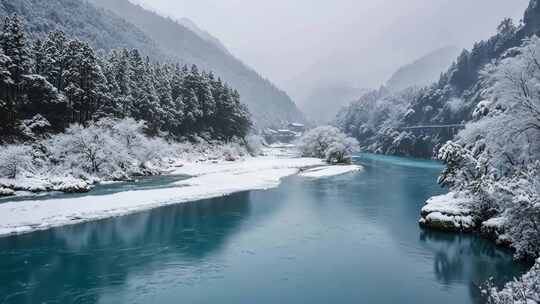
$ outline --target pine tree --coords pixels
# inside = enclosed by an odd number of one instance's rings
[[[186,65],[152,63],[147,56],[144,60],[138,50],[112,50],[109,55],[98,54],[86,43],[76,40],[68,40],[61,31],[51,32],[44,40],[36,39],[31,46],[27,46],[20,17],[5,17],[3,30],[0,34],[0,135],[17,136],[18,123],[39,114],[50,123],[53,131],[61,132],[71,123],[86,124],[104,117],[132,118],[146,122],[147,132],[152,135],[170,134],[174,139],[198,134],[205,137],[229,140],[235,137],[243,137],[250,128],[249,112],[241,103],[238,92],[230,88],[210,72],[202,71],[194,64],[189,69]]]
[[[0,50],[0,135],[4,136],[10,133],[13,128],[16,117],[16,112],[14,100],[10,93],[14,84],[9,68],[12,64],[11,59],[7,56]]]
[[[45,77],[57,88],[64,88],[64,83],[63,74],[66,67],[66,53],[68,41],[63,32],[59,31],[55,31],[50,33],[45,40],[42,47],[43,51],[43,63],[39,73]]]
[[[155,87],[159,101],[160,107],[162,111],[160,119],[162,125],[171,132],[174,128],[176,124],[175,121],[177,117],[175,103],[174,105],[172,94],[172,88],[170,78],[171,73],[168,66],[166,65],[161,66],[160,64],[155,64],[154,71]]]
[[[32,48],[32,53],[33,65],[32,72],[39,75],[43,74],[44,70],[45,55],[44,54],[43,41],[40,39],[38,39],[34,41]]]
[[[11,58],[11,64],[9,68],[13,79],[16,83],[20,82],[22,76],[29,73],[31,63],[30,52],[26,43],[26,39],[23,28],[22,19],[16,15],[4,18],[4,25],[0,43],[2,49],[5,55]]]

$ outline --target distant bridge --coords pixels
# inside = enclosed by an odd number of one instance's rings
[[[449,137],[452,138],[458,134],[460,130],[465,129],[465,124],[448,124],[444,125],[421,125],[395,128],[399,131],[405,131],[410,132],[417,135],[428,134],[439,134],[443,135],[444,134]]]
[[[447,124],[445,125],[421,125],[396,128],[399,130],[415,130],[434,129],[463,129],[465,128],[465,124]]]

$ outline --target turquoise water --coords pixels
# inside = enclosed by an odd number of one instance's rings
[[[18,195],[14,197],[0,197],[0,204],[3,203],[15,201],[30,201],[41,200],[39,201],[68,197],[97,196],[112,194],[127,191],[143,190],[182,187],[180,186],[174,185],[175,182],[187,179],[190,176],[182,175],[164,175],[158,176],[142,177],[136,180],[124,182],[116,182],[100,184],[95,185],[89,193],[73,194],[67,194],[60,192],[28,193],[22,195]]]
[[[419,229],[417,222],[420,208],[428,197],[445,192],[434,182],[442,167],[435,162],[367,155],[355,159],[367,169],[363,172],[328,179],[312,180],[295,177],[287,178],[281,187],[272,190],[239,193],[227,197],[161,208],[139,214],[0,239],[0,303],[288,303],[481,303],[477,286],[492,276],[501,284],[522,272],[527,266],[514,263],[511,254],[477,237],[441,233]]]

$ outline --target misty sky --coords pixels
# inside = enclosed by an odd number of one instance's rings
[[[386,80],[397,67],[442,46],[451,45],[469,48],[473,41],[489,37],[504,16],[512,17],[519,21],[529,0],[409,0],[405,1],[387,0],[221,0],[138,0],[158,11],[178,18],[187,17],[218,38],[230,49],[232,53],[267,77],[285,88],[299,79],[306,78],[310,81],[347,81],[359,87],[377,86]]]

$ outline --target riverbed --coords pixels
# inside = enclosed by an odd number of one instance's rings
[[[427,198],[446,192],[436,184],[436,177],[443,168],[438,162],[385,156],[363,155],[355,160],[364,170],[338,176],[320,179],[297,176],[288,177],[275,189],[242,192],[218,198],[167,206],[120,217],[39,231],[23,235],[0,238],[0,303],[264,303],[481,303],[479,287],[491,277],[501,284],[526,271],[528,266],[515,263],[510,252],[476,236],[444,233],[420,229],[417,222],[420,210]],[[167,187],[168,179],[157,183],[149,183],[147,187]],[[106,191],[115,191],[112,184]]]

